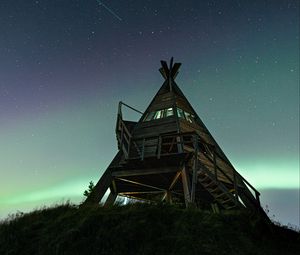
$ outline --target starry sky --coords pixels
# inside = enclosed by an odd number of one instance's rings
[[[158,71],[162,59],[168,60],[174,55],[175,61],[183,63],[176,81],[225,153],[239,172],[260,191],[263,208],[268,207],[270,217],[284,224],[300,225],[299,220],[299,1],[295,0],[171,0],[101,0],[0,0],[0,219],[17,211],[28,211],[46,205],[60,203],[69,199],[76,204],[81,201],[90,180],[97,181],[118,150],[114,132],[118,100],[123,101],[143,111],[164,81]],[[138,116],[127,111],[126,118],[135,121]]]

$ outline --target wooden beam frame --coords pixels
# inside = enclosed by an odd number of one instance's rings
[[[133,196],[127,195],[121,195],[119,196],[126,197],[132,199],[138,200],[146,202],[151,202],[151,200],[141,198]]]
[[[143,194],[158,194],[163,192],[165,191],[134,191],[130,192],[131,191],[127,192],[120,192],[119,195],[128,195]]]
[[[169,187],[169,191],[170,190],[173,188],[181,174],[181,171],[178,171],[172,181]]]
[[[179,178],[181,174],[181,171],[178,171],[174,177],[167,191],[165,191],[165,193],[162,198],[162,202],[164,200],[169,196],[171,196],[171,194],[169,194],[171,190],[174,186]]]
[[[160,188],[150,185],[145,184],[138,182],[122,178],[117,177],[116,179],[119,180],[130,183],[141,186],[146,187],[153,189],[159,190],[161,191],[165,191],[165,189]]]
[[[115,177],[123,177],[144,175],[161,174],[167,173],[176,172],[178,171],[178,167],[165,167],[163,168],[152,168],[137,170],[132,170],[116,171],[112,172],[112,176]]]

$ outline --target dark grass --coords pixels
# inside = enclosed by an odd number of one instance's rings
[[[274,255],[281,254],[300,254],[300,234],[287,228],[264,222],[263,220],[245,213],[239,213],[215,214],[197,209],[183,209],[173,206],[162,204],[157,205],[141,204],[134,204],[123,206],[118,205],[107,208],[99,206],[93,206],[79,207],[68,203],[50,208],[45,208],[26,214],[20,213],[10,217],[0,224],[0,254],[108,254],[112,255],[127,254],[149,255],[162,254],[204,255],[215,254],[270,254]]]

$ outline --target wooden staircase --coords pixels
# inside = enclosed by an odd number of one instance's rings
[[[216,181],[215,177],[209,170],[202,166],[200,170],[198,170],[198,181],[211,195],[217,203],[225,209],[232,209],[238,207],[244,207],[242,203],[239,202],[235,194],[234,189],[229,190],[223,183]]]
[[[229,210],[229,209],[240,208],[240,209],[245,208],[249,209],[254,212],[257,212],[261,215],[267,219],[269,219],[268,217],[260,205],[259,198],[259,194],[240,174],[236,172],[236,180],[239,184],[235,186],[233,182],[231,190],[221,181],[217,181],[215,175],[208,169],[202,165],[197,171],[197,179],[200,184],[207,190],[214,199],[215,202],[224,209]],[[255,195],[253,195],[248,186],[252,189],[254,189]],[[236,190],[232,188],[236,186]]]

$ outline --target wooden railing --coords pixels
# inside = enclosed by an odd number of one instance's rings
[[[118,110],[116,128],[116,132],[118,143],[118,148],[123,150],[126,159],[130,158],[129,157],[130,149],[132,143],[135,144],[130,140],[132,140],[132,136],[125,123],[123,119],[122,112],[122,106],[125,106],[130,109],[140,114],[144,114],[142,112],[120,101],[118,106]]]
[[[129,156],[130,147],[131,143],[132,136],[125,124],[121,117],[119,115],[118,117],[117,126],[117,130],[116,134],[117,134],[118,145],[119,149],[122,149],[126,158],[130,157]]]

